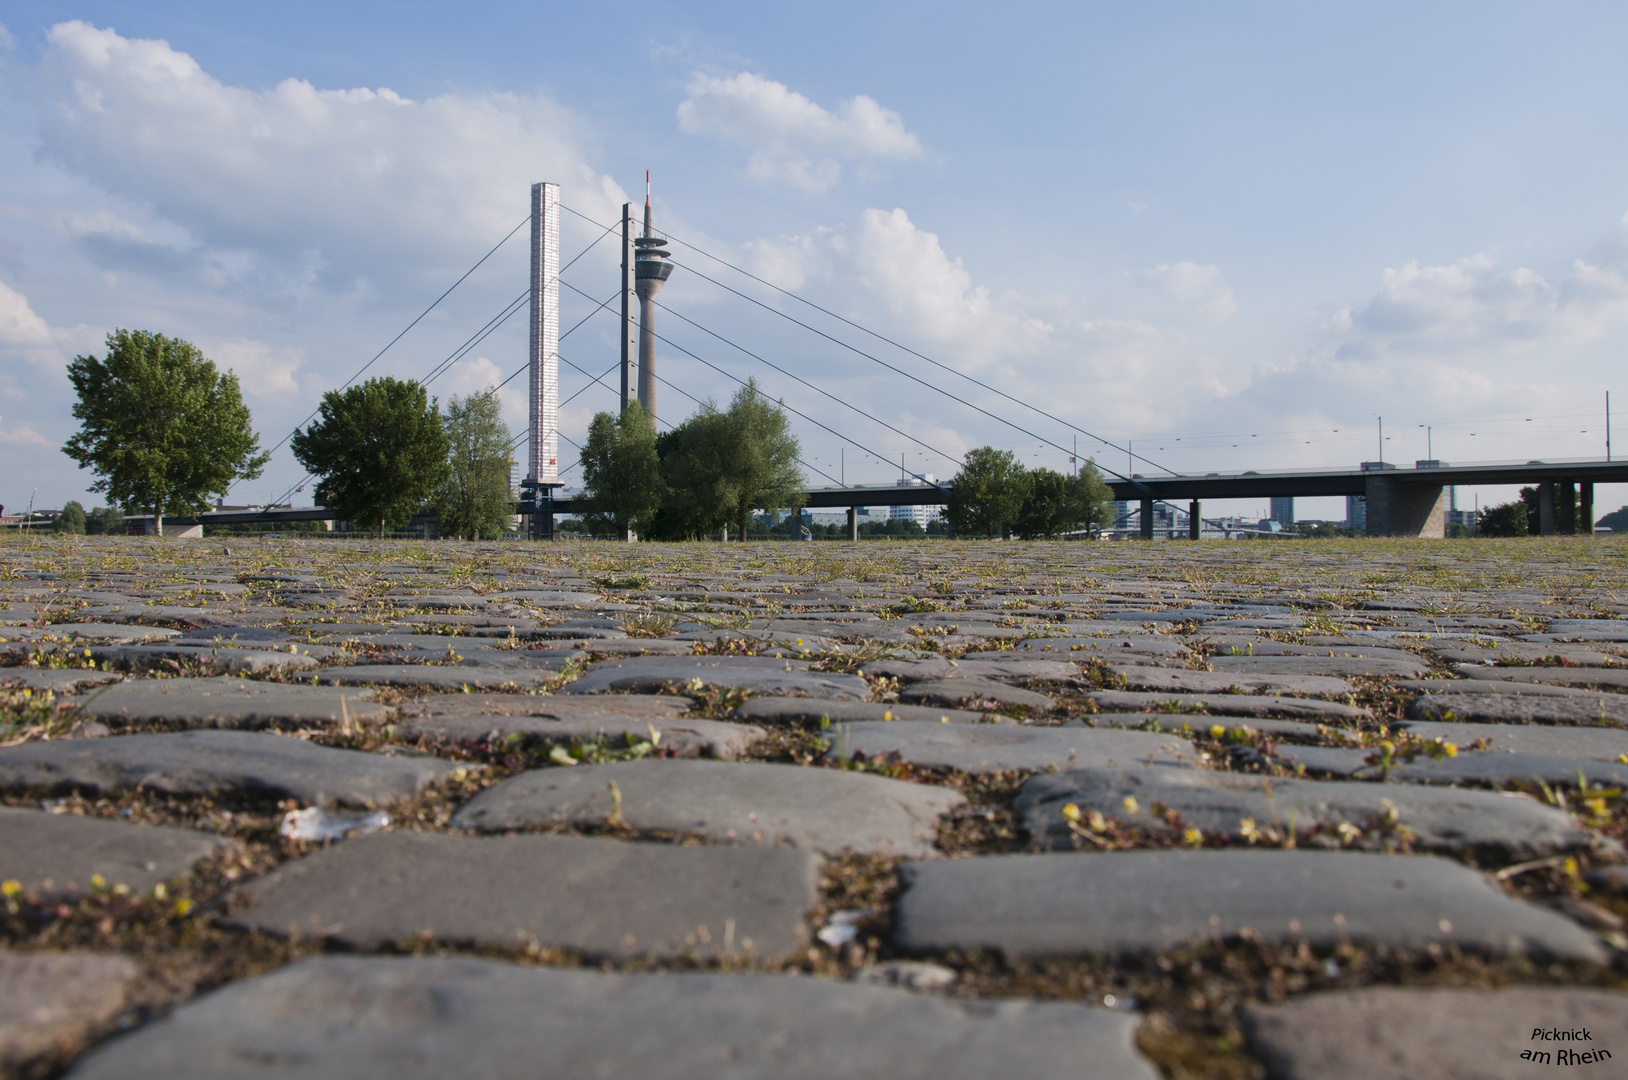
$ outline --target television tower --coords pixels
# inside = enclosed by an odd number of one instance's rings
[[[653,316],[654,299],[673,270],[669,251],[664,249],[665,239],[656,237],[653,231],[650,195],[650,174],[647,169],[647,186],[643,236],[635,239],[635,288],[640,304],[640,322],[638,342],[638,400],[649,415],[652,428],[656,428],[656,393]]]

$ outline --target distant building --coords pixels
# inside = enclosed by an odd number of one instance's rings
[[[1270,519],[1277,522],[1287,530],[1295,525],[1294,498],[1290,497],[1271,497],[1270,502]]]
[[[1479,518],[1479,512],[1473,509],[1465,510],[1450,509],[1445,512],[1445,524],[1449,526],[1458,525],[1471,530],[1476,528]]]
[[[888,519],[913,521],[924,530],[930,522],[941,516],[943,509],[942,505],[901,505],[888,508]],[[913,477],[900,481],[900,487],[924,486],[934,484],[936,478],[931,474],[925,474],[919,477]]]
[[[1367,513],[1365,496],[1346,496],[1346,527],[1359,532],[1366,532],[1366,519]]]

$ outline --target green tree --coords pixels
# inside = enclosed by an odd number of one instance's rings
[[[664,538],[691,538],[730,526],[744,541],[753,509],[773,510],[800,505],[806,495],[798,465],[800,449],[782,409],[764,398],[753,380],[748,381],[722,413],[709,401],[694,415],[656,440],[664,492],[662,507],[653,523],[653,532]]]
[[[1070,478],[1051,469],[1042,467],[1022,474],[1021,483],[1023,495],[1016,518],[1011,524],[1019,537],[1026,540],[1054,537],[1075,527],[1069,512],[1068,486]]]
[[[583,498],[574,501],[582,506],[588,531],[625,536],[630,530],[647,535],[662,501],[663,485],[655,432],[642,405],[633,400],[619,418],[602,411],[592,419],[581,454],[584,490]]]
[[[1499,505],[1489,508],[1482,513],[1479,522],[1479,535],[1489,537],[1511,537],[1528,535],[1528,507],[1523,500]]]
[[[1114,518],[1114,492],[1092,460],[1088,460],[1069,481],[1068,489],[1069,513],[1074,529],[1098,530],[1112,525]]]
[[[1024,468],[1011,451],[1000,451],[988,446],[974,449],[966,455],[961,469],[951,481],[945,515],[957,537],[1000,535],[1017,520],[1027,493]]]
[[[83,506],[77,501],[71,501],[65,504],[54,524],[55,531],[68,534],[81,535],[86,532],[87,518]]]
[[[124,533],[124,517],[117,509],[97,507],[86,516],[86,533],[92,535],[120,535]]]
[[[1111,520],[1112,492],[1092,462],[1088,462],[1077,476],[1067,476],[1047,468],[1037,469],[1022,475],[1024,495],[1013,526],[1023,539],[1048,538],[1088,528],[1099,528]]]
[[[258,478],[269,456],[260,452],[235,373],[222,373],[190,343],[158,334],[120,329],[107,336],[108,357],[78,356],[68,365],[68,376],[79,398],[72,411],[83,426],[62,448],[84,468],[91,468],[99,478],[90,486],[127,511],[146,510],[155,514],[159,536],[164,513],[196,513],[208,508],[211,495],[224,495],[234,480]]]
[[[417,381],[380,377],[343,390],[328,391],[323,397],[316,422],[291,440],[292,451],[302,467],[320,478],[316,499],[346,521],[382,531],[388,526],[400,526],[446,484],[450,473],[448,438],[437,405]]]
[[[1594,524],[1611,529],[1615,533],[1621,533],[1628,532],[1628,505],[1602,517]]]
[[[494,388],[462,398],[450,397],[445,414],[445,427],[449,448],[449,478],[435,505],[441,534],[472,539],[500,537],[511,526],[514,510],[509,485],[509,431],[501,416],[501,405]]]
[[[753,378],[733,398],[726,416],[729,445],[723,457],[725,468],[724,486],[732,495],[732,517],[744,540],[749,517],[754,509],[774,510],[800,506],[807,496],[799,465],[800,447],[782,408],[764,397]]]
[[[672,540],[697,538],[726,527],[731,521],[735,499],[727,484],[725,459],[730,440],[728,418],[708,401],[691,417],[656,438],[663,498],[648,530],[654,538]]]

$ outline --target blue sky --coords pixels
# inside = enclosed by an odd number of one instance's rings
[[[567,206],[605,222],[653,169],[659,226],[802,295],[1173,468],[1214,470],[1348,464],[1374,457],[1376,416],[1386,416],[1387,460],[1436,457],[1478,461],[1603,453],[1603,404],[1628,346],[1628,78],[1620,61],[1628,10],[1605,4],[1132,5],[968,4],[279,5],[9,3],[0,44],[0,445],[5,505],[83,498],[88,481],[58,449],[73,429],[64,363],[122,325],[186,336],[241,376],[265,445],[274,444],[524,215],[530,180],[559,179]],[[1059,468],[1059,452],[745,305],[680,269],[662,299],[708,328],[881,415],[919,441],[878,429],[668,316],[663,334],[743,378],[748,374],[895,465],[800,424],[807,459],[857,480],[895,476],[901,450],[910,469],[953,474],[952,454],[991,443]],[[377,364],[379,373],[420,376],[523,288],[525,253],[518,237]],[[523,325],[513,320],[434,385],[440,395],[478,390],[524,363]],[[562,355],[596,374],[614,361],[614,324],[601,314],[562,344]],[[696,397],[727,398],[735,384],[667,349],[661,371]],[[601,244],[566,279],[601,299],[614,291],[614,248]],[[301,475],[285,452],[235,499],[278,495]],[[577,436],[613,396],[590,389],[565,410],[565,434]],[[991,409],[1064,446],[1072,430],[1004,405]],[[569,256],[594,238],[587,223],[571,218],[564,241]],[[1306,500],[1303,516],[1339,516],[1333,500]],[[668,392],[661,411],[676,421],[692,406]],[[894,351],[884,357],[933,380],[927,365]],[[1600,491],[1602,510],[1628,502],[1628,487]],[[568,292],[566,326],[592,308]],[[518,393],[506,405],[518,431],[525,415]],[[588,381],[566,368],[566,395]]]

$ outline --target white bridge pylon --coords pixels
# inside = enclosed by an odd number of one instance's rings
[[[532,185],[531,194],[530,397],[530,432],[526,478],[541,488],[559,485],[558,449],[559,437],[559,296],[560,188],[557,183],[542,182]]]

